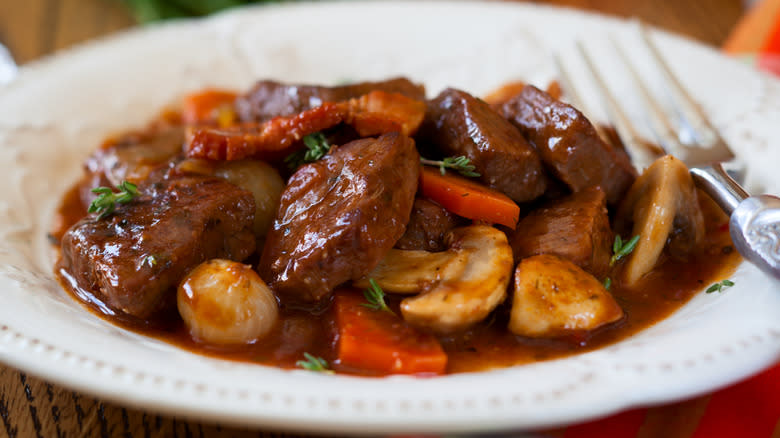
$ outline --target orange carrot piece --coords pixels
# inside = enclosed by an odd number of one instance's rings
[[[185,96],[183,101],[182,118],[185,123],[193,124],[217,120],[217,110],[223,107],[232,105],[238,95],[234,92],[215,89],[205,89]]]
[[[520,93],[527,83],[520,81],[510,81],[493,90],[483,97],[484,101],[491,105],[501,105]]]
[[[420,188],[423,195],[431,199],[453,213],[474,220],[479,220],[504,225],[513,229],[517,226],[520,210],[518,205],[504,194],[471,180],[450,174],[442,175],[439,169],[424,166],[420,174]]]
[[[442,374],[446,372],[447,357],[438,340],[432,335],[419,331],[396,316],[384,311],[371,309],[361,305],[367,302],[363,296],[356,292],[343,290],[336,293],[333,304],[337,331],[337,364],[353,371],[369,374]]]

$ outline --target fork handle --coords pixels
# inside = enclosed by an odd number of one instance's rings
[[[736,181],[729,176],[720,163],[715,163],[709,166],[691,168],[690,172],[696,185],[707,193],[728,215],[732,214],[741,202],[750,196]]]
[[[692,176],[696,184],[716,201],[719,206],[730,216],[729,228],[733,243],[740,254],[768,274],[780,280],[780,198],[771,195],[751,196],[735,181],[727,174],[720,164],[717,163],[711,166],[690,169]]]

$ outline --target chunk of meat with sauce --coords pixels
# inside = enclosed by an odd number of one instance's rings
[[[267,233],[275,217],[279,204],[279,200],[285,185],[284,181],[275,168],[265,162],[257,160],[215,161],[195,159],[185,159],[175,165],[174,171],[183,175],[192,174],[219,177],[252,193],[255,201],[254,232],[257,237],[262,239]]]
[[[413,205],[419,174],[419,157],[412,139],[399,133],[390,133],[377,138],[360,139],[334,149],[321,160],[301,167],[290,179],[282,195],[279,211],[267,238],[259,266],[260,275],[279,295],[282,300],[299,304],[314,304],[328,296],[336,285],[360,278],[372,270],[403,234]]]
[[[84,165],[86,173],[85,183],[81,185],[80,194],[83,205],[87,208],[96,195],[90,191],[93,187],[106,186],[116,187],[124,180],[137,184],[147,179],[154,171],[166,166],[171,159],[181,154],[184,141],[184,132],[182,126],[162,124],[152,126],[145,130],[129,132],[107,140],[86,160]]]
[[[628,156],[623,150],[606,144],[598,135],[594,127],[581,112],[569,105],[554,99],[548,94],[535,87],[529,85],[523,88],[522,92],[501,106],[502,114],[515,125],[538,151],[545,165],[552,171],[554,175],[565,183],[575,192],[594,186],[600,186],[606,192],[608,203],[613,204],[619,201],[637,176]]]
[[[86,160],[85,165],[87,172],[104,174],[110,184],[116,186],[126,180],[136,184],[146,179],[153,170],[165,164],[176,155],[181,154],[184,140],[184,133],[181,126],[167,126],[160,129],[152,129],[144,131],[128,133],[107,141]]]
[[[396,243],[395,247],[404,250],[420,250],[432,252],[444,251],[447,247],[444,241],[445,235],[453,229],[464,224],[465,220],[451,213],[434,202],[423,198],[418,198],[414,202],[409,222],[403,235]]]
[[[516,261],[538,254],[554,254],[570,261],[599,278],[606,274],[609,267],[613,234],[610,227],[604,192],[597,186],[570,195],[565,198],[553,201],[533,211],[520,221],[515,231],[511,234],[510,243]]]
[[[210,258],[225,258],[238,261],[243,260],[255,251],[255,238],[252,230],[255,208],[252,193],[217,178],[185,177],[140,186],[141,195],[129,203],[118,206],[113,214],[98,221],[94,216],[86,217],[69,229],[63,237],[61,266],[81,289],[92,293],[110,308],[140,318],[147,318],[175,303],[175,291],[179,282],[190,269]]]
[[[517,267],[515,273],[515,286],[509,324],[509,329],[512,333],[523,336],[539,338],[559,337],[583,331],[589,331],[623,318],[623,311],[600,281],[570,262],[553,255],[545,254],[524,259]]]
[[[425,137],[434,144],[447,156],[467,156],[480,175],[479,179],[485,184],[504,193],[516,202],[530,201],[541,195],[545,191],[547,179],[539,155],[515,127],[486,103],[460,90],[447,89],[429,103],[423,128]]]
[[[336,102],[359,97],[373,91],[383,91],[389,93],[398,93],[415,100],[425,100],[425,90],[424,86],[416,84],[405,78],[395,78],[378,82],[365,82],[341,86],[330,87],[309,85],[293,85],[267,80],[257,82],[250,91],[236,100],[235,107],[240,119],[245,122],[258,122],[265,121],[278,116],[288,116],[317,107],[326,102]]]

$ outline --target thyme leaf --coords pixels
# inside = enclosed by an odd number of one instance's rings
[[[459,156],[455,157],[447,157],[439,161],[426,159],[421,157],[421,163],[427,165],[438,166],[442,175],[445,175],[447,169],[451,169],[456,171],[462,175],[468,177],[480,177],[479,173],[475,172],[475,166],[469,162],[471,160],[464,156]]]
[[[310,371],[321,372],[328,374],[332,374],[335,372],[329,368],[328,362],[323,359],[319,357],[314,356],[307,352],[304,352],[303,355],[306,360],[300,360],[296,362],[296,366]]]
[[[712,284],[709,288],[705,291],[707,294],[715,292],[722,292],[724,288],[725,289],[734,286],[735,283],[731,280],[725,279],[720,282]]]
[[[123,181],[115,188],[120,191],[117,193],[113,192],[111,188],[107,187],[99,187],[91,189],[91,192],[99,195],[93,200],[88,209],[88,213],[98,213],[97,220],[100,220],[112,214],[116,207],[116,204],[126,204],[139,195],[136,185],[127,181]]]
[[[284,160],[289,169],[293,170],[304,164],[314,162],[318,160],[328,153],[331,147],[323,133],[317,132],[303,137],[303,142],[306,148],[297,151],[287,156]]]
[[[613,244],[613,256],[611,257],[609,265],[612,266],[618,261],[631,253],[635,248],[641,236],[636,235],[626,242],[624,242],[620,235],[616,235],[615,240]]]
[[[612,281],[610,277],[607,277],[603,282],[604,288],[609,292],[612,284]]]
[[[391,314],[396,315],[387,305],[385,301],[385,293],[372,277],[369,281],[370,287],[363,292],[364,297],[369,302],[360,304],[363,306],[375,310],[385,311]]]

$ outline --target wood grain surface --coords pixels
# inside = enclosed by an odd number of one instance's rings
[[[0,364],[0,437],[213,437],[289,437],[298,435],[225,427],[213,424],[205,424],[111,404],[38,379]],[[136,24],[118,0],[0,0],[0,41],[7,46],[19,63],[25,63],[55,51],[89,39],[112,33]],[[740,0],[657,1],[635,0],[551,0],[540,2],[601,12],[626,17],[636,16],[652,24],[715,46],[723,43],[742,12]],[[659,418],[666,411],[678,413],[683,418],[698,417],[703,398],[657,409]]]

